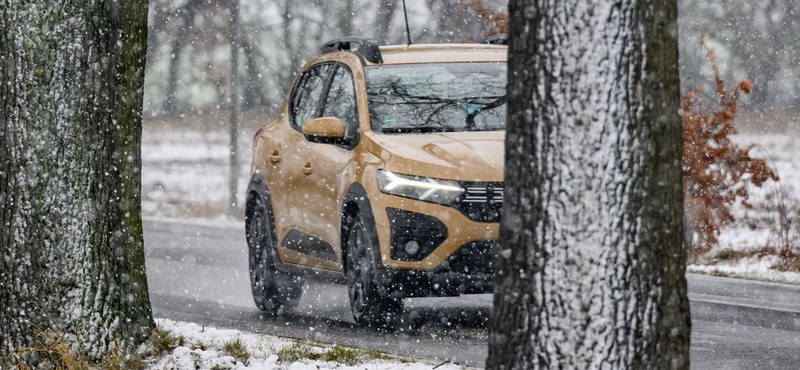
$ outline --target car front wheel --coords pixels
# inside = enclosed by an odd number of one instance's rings
[[[347,266],[346,274],[351,311],[356,322],[363,326],[385,329],[393,329],[400,323],[403,307],[402,299],[390,297],[391,287],[379,286],[378,271],[380,264],[380,256],[379,247],[369,235],[373,235],[362,215],[358,215],[352,220],[347,242]]]

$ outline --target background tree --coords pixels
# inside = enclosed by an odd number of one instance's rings
[[[37,358],[23,358],[22,349],[42,340],[49,333],[56,333],[79,350],[97,359],[110,351],[138,343],[147,338],[153,327],[145,270],[140,212],[140,167],[141,116],[147,34],[147,0],[66,2],[55,5],[50,1],[2,0],[0,17],[0,117],[0,219],[0,367],[5,368],[11,362],[36,362]]]
[[[719,64],[718,74],[726,81],[735,81],[746,79],[753,82],[753,95],[741,102],[744,109],[771,112],[787,110],[796,111],[800,105],[800,78],[800,66],[796,63],[800,42],[796,36],[800,30],[800,22],[795,21],[800,14],[800,2],[793,0],[764,0],[760,1],[740,0],[703,1],[679,0],[681,42],[681,72],[684,91],[690,91],[701,85],[710,85],[708,90],[703,94],[706,99],[716,100],[715,73],[706,62],[706,52],[696,45],[701,34],[708,33],[708,45],[716,51]],[[701,70],[697,66],[707,66]]]
[[[800,39],[794,36],[800,31],[800,22],[796,22],[800,3],[795,0],[731,0],[709,1],[677,0],[682,17],[679,21],[682,83],[684,93],[707,83],[713,92],[713,73],[710,68],[697,68],[706,65],[703,52],[696,45],[701,33],[711,33],[709,44],[718,51],[722,78],[733,81],[747,79],[754,82],[754,94],[741,102],[745,110],[756,109],[765,112],[796,111],[800,97],[800,66],[795,62]],[[289,85],[299,63],[317,55],[321,41],[348,33],[367,36],[388,44],[405,43],[405,30],[400,0],[241,0],[242,12],[241,38],[250,45],[246,50],[269,58],[243,56],[242,74],[252,80],[251,94],[242,97],[243,113],[268,113],[282,101],[284,89]],[[151,0],[151,49],[146,98],[148,115],[175,117],[207,114],[227,109],[229,68],[227,2],[220,0]],[[507,9],[508,0],[407,0],[414,43],[475,42],[505,27],[502,13]],[[256,68],[260,74],[247,74]]]
[[[504,247],[500,259],[490,331],[488,369],[689,369],[690,318],[685,277],[685,252],[683,246],[683,203],[681,159],[681,133],[676,0],[621,0],[597,2],[578,0],[514,0],[510,1],[509,114],[506,142],[505,200],[501,236]]]

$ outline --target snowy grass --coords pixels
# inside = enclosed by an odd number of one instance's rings
[[[795,237],[800,229],[800,197],[797,192],[800,188],[800,135],[795,131],[788,131],[781,133],[747,133],[733,136],[734,141],[743,146],[755,145],[751,152],[752,156],[767,159],[770,166],[775,169],[780,178],[780,183],[769,181],[761,187],[749,187],[751,208],[737,203],[731,208],[736,221],[720,231],[719,244],[701,258],[698,264],[690,266],[687,271],[767,281],[800,284],[800,261],[792,261],[789,265],[789,271],[780,271],[783,260],[778,257],[778,252],[781,247],[780,234],[780,224],[778,208],[779,192],[783,191],[787,205],[787,215],[791,221],[790,230],[794,237],[789,240],[797,248],[800,243]],[[800,253],[796,248],[794,253]]]
[[[41,364],[35,369],[88,370],[285,370],[430,370],[434,369],[451,370],[460,370],[464,367],[447,363],[436,364],[427,360],[396,356],[373,350],[365,350],[334,345],[329,345],[229,329],[221,329],[165,319],[156,319],[157,327],[146,342],[130,353],[113,350],[97,360],[93,360],[75,350],[63,336],[49,333],[39,342],[42,346],[21,353],[9,362],[18,370],[34,370],[29,359],[45,360],[45,364]]]
[[[256,334],[242,331],[201,326],[193,323],[180,322],[164,319],[157,319],[160,330],[171,333],[173,338],[183,338],[183,344],[174,346],[172,350],[148,360],[147,370],[221,370],[225,369],[250,370],[269,370],[278,369],[301,370],[324,370],[328,369],[351,370],[431,370],[436,364],[426,363],[421,360],[397,357],[380,352],[319,344],[294,340],[263,334]],[[444,364],[437,369],[449,370],[462,369],[458,365]]]

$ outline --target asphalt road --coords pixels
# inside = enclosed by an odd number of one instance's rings
[[[409,327],[397,333],[386,333],[357,327],[351,319],[345,287],[339,285],[314,283],[307,284],[299,306],[293,311],[274,317],[264,317],[253,305],[249,286],[246,245],[242,229],[163,222],[145,221],[145,245],[152,304],[157,317],[196,322],[203,324],[382,351],[399,355],[428,358],[438,361],[447,361],[482,368],[487,354],[487,320],[491,307],[491,295],[473,295],[454,298],[407,299],[405,313]],[[800,287],[688,274],[693,323],[691,359],[693,370],[800,369]]]

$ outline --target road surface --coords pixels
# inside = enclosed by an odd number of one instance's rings
[[[487,354],[487,320],[491,307],[491,295],[473,295],[454,298],[407,299],[405,313],[408,327],[397,333],[385,333],[356,326],[351,317],[345,287],[332,284],[308,283],[297,310],[274,317],[264,317],[253,305],[248,281],[247,250],[243,229],[170,222],[145,221],[145,245],[152,304],[157,317],[282,336],[382,351],[404,356],[421,357],[483,368]],[[693,322],[691,361],[693,370],[800,369],[800,287],[690,274],[688,278]]]

